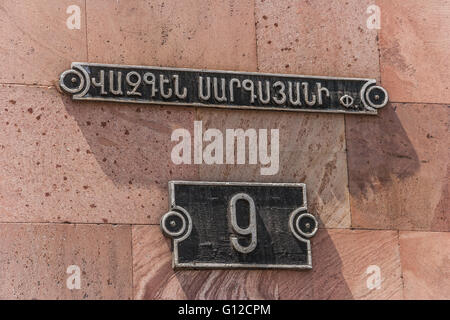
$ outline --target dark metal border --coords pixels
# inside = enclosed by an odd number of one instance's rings
[[[288,222],[291,229],[293,228],[292,223],[292,218],[295,213],[300,211],[307,210],[306,185],[303,183],[269,183],[247,182],[220,182],[198,181],[169,181],[169,210],[175,209],[183,212],[188,218],[187,231],[181,238],[173,238],[173,242],[172,267],[175,269],[179,268],[196,269],[287,269],[296,270],[312,269],[311,245],[310,240],[299,237],[294,233],[297,239],[306,243],[307,245],[307,263],[299,265],[267,264],[251,264],[229,263],[180,263],[178,257],[178,244],[190,236],[192,228],[192,222],[189,213],[184,209],[176,205],[175,185],[179,184],[192,185],[219,185],[224,186],[228,185],[233,186],[289,186],[302,187],[303,195],[303,205],[293,211]],[[161,230],[165,233],[163,225],[161,222]],[[314,235],[318,228],[316,228],[311,236]],[[314,216],[310,215],[311,217],[315,218]]]

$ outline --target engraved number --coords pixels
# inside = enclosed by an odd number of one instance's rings
[[[244,246],[240,245],[236,236],[237,235],[230,235],[230,240],[235,250],[242,253],[250,253],[256,248],[257,242],[256,214],[255,204],[252,198],[247,194],[243,193],[239,193],[232,197],[229,203],[229,211],[231,223],[232,228],[235,233],[242,236],[251,235],[251,240],[249,246]],[[239,227],[237,223],[236,210],[236,204],[238,200],[246,200],[249,205],[249,224],[247,228],[243,228]]]

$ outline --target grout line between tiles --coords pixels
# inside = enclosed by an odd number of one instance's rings
[[[86,48],[86,60],[89,61],[88,48],[88,31],[87,8],[87,0],[84,1],[85,5],[85,30]]]
[[[397,235],[398,252],[399,256],[400,270],[400,277],[402,285],[402,295],[403,301],[405,298],[405,287],[403,273],[403,267],[401,255],[400,235],[400,230],[398,230]]]
[[[81,225],[104,226],[158,226],[159,228],[160,224],[158,223],[106,223],[84,222],[72,222],[68,223],[60,222],[4,222],[0,221],[0,225],[5,224],[23,224],[46,225]],[[328,228],[320,227],[319,226],[319,230],[339,230],[362,231],[386,231],[409,232],[419,232],[442,233],[450,233],[450,230],[446,231],[426,230],[401,229],[396,229],[364,228],[350,227],[352,228],[332,227]]]
[[[256,67],[256,71],[259,72],[259,65],[258,48],[258,33],[257,28],[258,30],[258,24],[256,14],[256,8],[257,6],[256,1],[258,0],[254,0],[253,5],[254,3],[253,11],[254,21],[255,39],[255,49]]]
[[[133,225],[130,225],[130,243],[131,261],[131,295],[130,299],[133,300],[134,300],[135,295],[134,294],[134,264],[133,245]]]
[[[346,159],[346,168],[347,182],[346,186],[347,190],[347,198],[349,207],[350,221],[350,226],[353,227],[352,210],[350,199],[350,190],[349,186],[350,182],[349,163],[348,157],[349,158],[348,152],[347,133],[346,115],[344,115],[344,147]]]

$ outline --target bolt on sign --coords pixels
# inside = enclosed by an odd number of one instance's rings
[[[384,107],[388,101],[388,94],[384,88],[376,85],[376,80],[372,79],[305,76],[301,75],[207,70],[117,65],[73,62],[69,70],[64,71],[60,77],[60,88],[71,95],[74,100],[88,100],[167,105],[184,105],[200,107],[232,108],[245,109],[315,112],[346,113],[376,115],[378,109]]]
[[[316,218],[307,212],[306,185],[301,183],[271,183],[170,181],[169,186],[169,211],[163,215],[160,224],[163,233],[172,239],[173,247],[173,268],[249,268],[312,269],[310,238],[316,233],[318,226]]]

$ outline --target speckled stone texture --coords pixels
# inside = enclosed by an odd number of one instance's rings
[[[446,300],[450,299],[450,272],[449,268],[450,256],[450,234],[447,232],[400,232],[400,249],[403,272],[404,286],[404,295],[406,299],[433,299]]]
[[[450,0],[284,0],[199,0],[173,1],[45,0],[24,2],[5,0],[0,3],[0,227],[0,298],[5,299],[430,299],[449,299],[449,133],[450,105],[449,74],[450,38]],[[158,220],[168,209],[167,182],[172,180],[303,182],[307,185],[308,211],[317,216],[321,227],[312,241],[312,271],[250,270],[172,270],[170,241],[162,235]],[[231,110],[73,101],[54,86],[61,72],[70,68],[72,61],[249,71],[329,76],[373,78],[388,90],[391,102],[375,116]],[[170,140],[173,129],[184,128],[192,134],[195,120],[202,121],[203,129],[279,129],[280,139],[279,171],[274,175],[261,175],[260,165],[175,165],[169,157],[176,142]],[[69,265],[81,267],[81,290],[69,290],[66,285]],[[376,4],[380,7],[381,30],[367,28],[369,6]],[[71,4],[80,7],[80,29],[68,29],[66,22],[72,13],[66,11]]]
[[[366,28],[366,21],[369,15],[365,13],[368,6],[375,2],[370,0],[351,0],[339,1],[317,0],[293,0],[281,1],[257,0],[255,9],[257,20],[258,66],[261,71],[296,73],[308,75],[358,77],[379,79],[379,59],[377,43],[377,30]]]
[[[87,0],[88,20],[88,39],[89,57],[92,62],[149,65],[178,67],[201,68],[253,71],[256,67],[256,51],[253,0],[244,0],[240,1],[232,0],[225,1],[215,0],[201,1],[195,0],[173,1],[160,0],[154,1],[135,1],[131,3],[127,1]]]
[[[420,0],[393,1],[389,0],[376,0],[381,9],[380,54],[382,83],[389,92],[391,101],[399,102],[450,103],[450,62],[448,58],[450,50],[450,25],[449,21],[450,13],[450,0],[429,0],[425,3]]]
[[[131,299],[131,249],[130,245],[131,237],[131,226],[55,224],[0,224],[0,236],[1,240],[0,253],[0,299]],[[80,289],[68,290],[67,281],[74,273],[68,266],[77,266],[80,270]]]
[[[85,1],[79,0],[61,0],[27,1],[3,0],[0,6],[0,23],[2,27],[0,31],[0,57],[0,83],[12,83],[48,85],[53,84],[58,78],[60,73],[68,67],[72,61],[87,60],[86,33],[85,15],[80,13],[80,29],[68,29],[66,22],[70,15],[66,13],[67,8],[72,5],[78,6],[83,14],[85,10]]]
[[[167,185],[169,180],[176,179],[197,180],[197,170],[196,166],[174,165],[170,159],[172,144],[170,140],[172,131],[180,127],[189,129],[193,127],[194,114],[193,109],[166,107],[145,108],[134,105],[115,105],[103,103],[75,103],[52,88],[16,86],[0,86],[0,117],[2,121],[0,128],[0,165],[3,169],[0,175],[0,222],[78,222],[111,223],[157,223],[161,214],[168,210]]]

